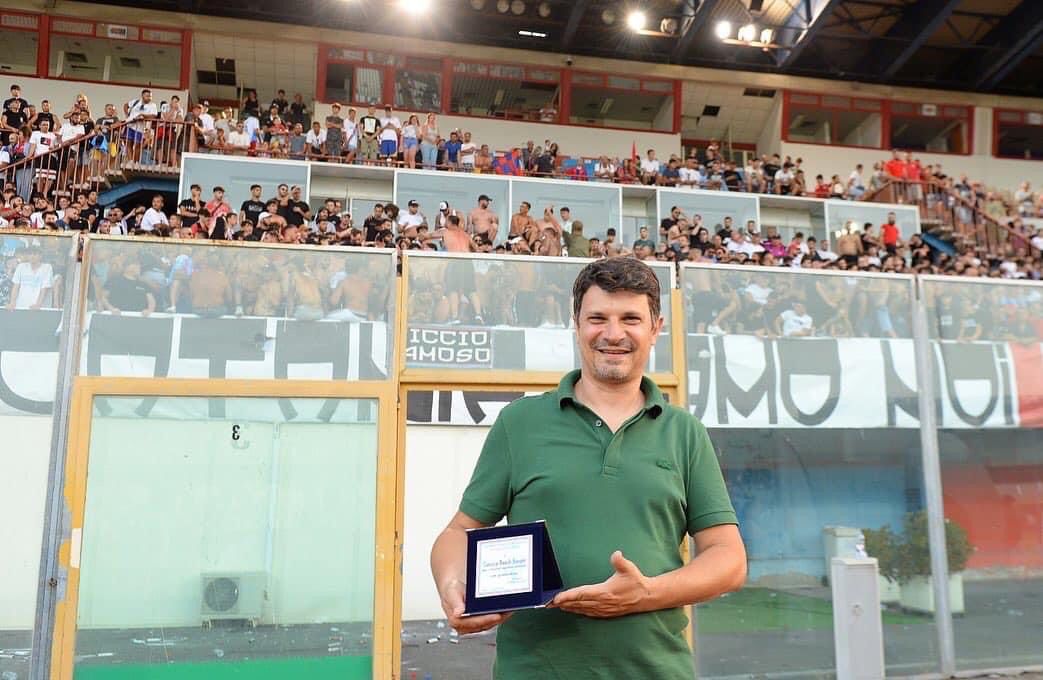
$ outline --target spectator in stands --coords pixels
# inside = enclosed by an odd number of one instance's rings
[[[227,140],[227,144],[233,152],[244,152],[250,147],[251,141],[249,135],[246,133],[244,121],[238,121],[235,125],[235,129],[230,134]]]
[[[658,176],[661,169],[660,161],[656,157],[656,153],[654,149],[648,149],[646,157],[640,161],[640,166],[641,180],[643,184],[656,184],[658,180]]]
[[[477,152],[475,160],[475,171],[479,173],[488,173],[492,171],[493,162],[493,158],[488,145],[486,144],[482,144]]]
[[[389,104],[384,106],[384,115],[380,122],[380,132],[379,136],[380,144],[380,155],[388,165],[392,165],[397,157],[402,126],[401,120],[393,114],[392,106]]]
[[[451,170],[455,170],[459,168],[460,156],[462,145],[458,130],[451,131],[449,140],[445,142],[444,146],[445,156],[445,166]]]
[[[359,154],[364,163],[376,162],[380,152],[378,138],[382,127],[379,119],[375,115],[376,111],[375,106],[371,104],[367,110],[367,114],[358,121]]]
[[[594,167],[594,177],[601,181],[611,181],[615,180],[617,168],[605,155],[601,155]]]
[[[157,119],[159,112],[156,104],[153,100],[151,90],[146,88],[142,90],[139,97],[125,103],[123,107],[128,126],[125,134],[128,146],[128,157],[133,160],[140,160],[145,132],[152,129],[149,121]]]
[[[459,153],[459,162],[460,168],[466,172],[470,172],[474,170],[475,164],[475,159],[477,151],[477,146],[472,140],[471,133],[464,130]]]
[[[586,258],[591,256],[591,240],[584,236],[583,232],[584,226],[582,221],[578,220],[573,220],[568,231],[563,231],[562,236],[569,257],[579,257]]]

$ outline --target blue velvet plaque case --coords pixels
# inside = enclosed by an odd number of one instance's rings
[[[541,520],[536,522],[467,530],[467,579],[464,616],[505,612],[523,609],[544,607],[564,588],[545,521]],[[478,582],[478,562],[479,544],[489,541],[494,543],[501,539],[520,538],[531,537],[531,586],[521,592],[490,596],[480,596],[476,593]]]

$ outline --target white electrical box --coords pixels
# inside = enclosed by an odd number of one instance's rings
[[[834,624],[834,634],[837,680],[882,680],[885,676],[884,654],[882,634],[882,619],[879,593],[877,560],[873,558],[844,558],[838,557],[831,560],[831,578]]]

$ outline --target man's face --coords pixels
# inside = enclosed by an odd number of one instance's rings
[[[641,227],[639,231],[641,240],[642,239],[647,239],[648,237],[648,231],[647,227]]]
[[[241,122],[237,122],[236,127],[236,131],[240,133],[244,133],[244,123],[240,121]]]
[[[408,206],[408,210],[410,214],[417,214],[419,207],[417,204],[411,204]]]
[[[487,209],[489,205],[489,201],[486,199],[481,199],[480,201],[479,199],[479,204],[480,208],[485,209]]]
[[[145,104],[150,103],[152,99],[152,95],[151,91],[146,90],[142,95],[142,100]]]
[[[161,210],[164,202],[162,196],[155,196],[152,201],[152,206],[156,211]]]
[[[888,223],[893,225],[895,222],[896,218],[894,213],[889,213],[888,216]]]
[[[524,216],[528,214],[529,208],[528,204],[524,203],[519,204],[519,213]]]
[[[278,193],[280,197],[285,197],[288,193],[288,186],[284,184],[278,185]]]
[[[292,197],[296,200],[300,200],[301,195],[301,191],[302,191],[300,187],[295,186],[292,191]]]
[[[642,294],[626,292],[609,293],[593,285],[584,295],[576,324],[583,374],[600,382],[621,383],[632,380],[642,374],[647,363],[650,351],[662,327],[662,319],[652,320],[647,297]]]

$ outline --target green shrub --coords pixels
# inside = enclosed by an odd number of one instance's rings
[[[880,575],[904,583],[916,576],[929,576],[931,572],[926,511],[918,511],[905,515],[902,536],[895,535],[887,525],[877,530],[863,530],[867,554],[878,559]],[[945,527],[949,574],[955,574],[964,570],[973,551],[966,531],[958,524],[946,518]]]

